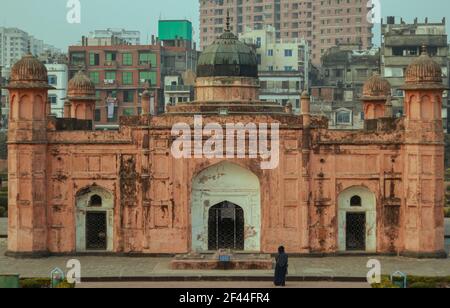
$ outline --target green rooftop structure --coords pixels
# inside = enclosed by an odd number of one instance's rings
[[[158,27],[158,36],[160,41],[179,40],[192,41],[193,37],[193,32],[192,23],[187,20],[160,20]]]

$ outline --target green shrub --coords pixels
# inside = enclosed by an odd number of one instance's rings
[[[409,285],[408,288],[413,289],[433,289],[438,288],[438,287],[437,283],[427,282],[417,282]]]
[[[20,287],[24,289],[41,289],[50,288],[51,282],[51,280],[46,278],[34,278],[30,279],[21,279],[20,282]]]
[[[75,288],[75,284],[71,284],[66,281],[59,283],[56,288],[59,289],[71,289]]]
[[[20,287],[24,289],[42,289],[51,288],[51,279],[49,278],[32,278],[30,279],[21,279],[20,282]],[[75,284],[69,284],[66,280],[62,282],[55,288],[64,289],[68,289],[75,288]]]
[[[445,207],[444,212],[446,218],[450,218],[450,208],[446,208]]]
[[[6,191],[6,193],[2,192],[0,192],[0,217],[7,217],[8,207],[8,195]]]
[[[0,159],[7,159],[7,134],[4,132],[0,132]]]
[[[428,277],[412,276],[408,276],[407,287],[413,289],[418,289],[441,288],[446,288],[450,287],[450,277]],[[372,288],[400,288],[392,284],[389,276],[383,276],[381,284],[376,284],[372,285]]]
[[[389,276],[382,276],[381,279],[381,283],[379,284],[372,284],[372,288],[377,289],[398,289],[399,287],[393,284],[392,283]]]

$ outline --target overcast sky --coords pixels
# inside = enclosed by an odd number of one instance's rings
[[[65,20],[68,10],[66,6],[68,0],[1,0],[0,11],[0,26],[15,27],[23,29],[36,37],[65,50],[69,45],[76,44],[80,39],[82,35],[87,35],[91,30],[109,28],[122,28],[141,31],[142,43],[146,43],[152,34],[157,34],[157,22],[159,18],[166,19],[189,19],[194,23],[195,37],[198,38],[199,13],[199,0],[79,0],[82,6],[81,11],[81,24],[70,24]],[[444,16],[450,21],[450,0],[381,0],[382,16],[389,15],[403,17],[408,21],[412,21],[416,17],[422,19],[428,16],[431,21],[440,21]],[[379,43],[379,30],[375,31],[376,36],[375,43]],[[450,22],[447,30],[450,32]]]

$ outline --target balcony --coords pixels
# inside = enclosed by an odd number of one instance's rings
[[[182,85],[166,85],[164,89],[165,89],[165,92],[190,92],[192,90],[192,86]]]
[[[104,65],[107,68],[105,69],[110,69],[115,70],[119,68],[119,63],[116,61],[106,61],[105,60]]]

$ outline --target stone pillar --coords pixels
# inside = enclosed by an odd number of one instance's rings
[[[149,115],[150,113],[151,95],[151,94],[147,88],[142,94],[142,98],[141,102],[142,106],[142,115]]]
[[[71,103],[68,101],[67,100],[64,104],[64,118],[68,119],[71,118]]]
[[[363,103],[364,117],[365,120],[370,120],[382,118],[384,117],[386,112],[385,109],[386,100],[385,99],[381,100],[372,100],[368,99],[364,100],[363,98]]]

